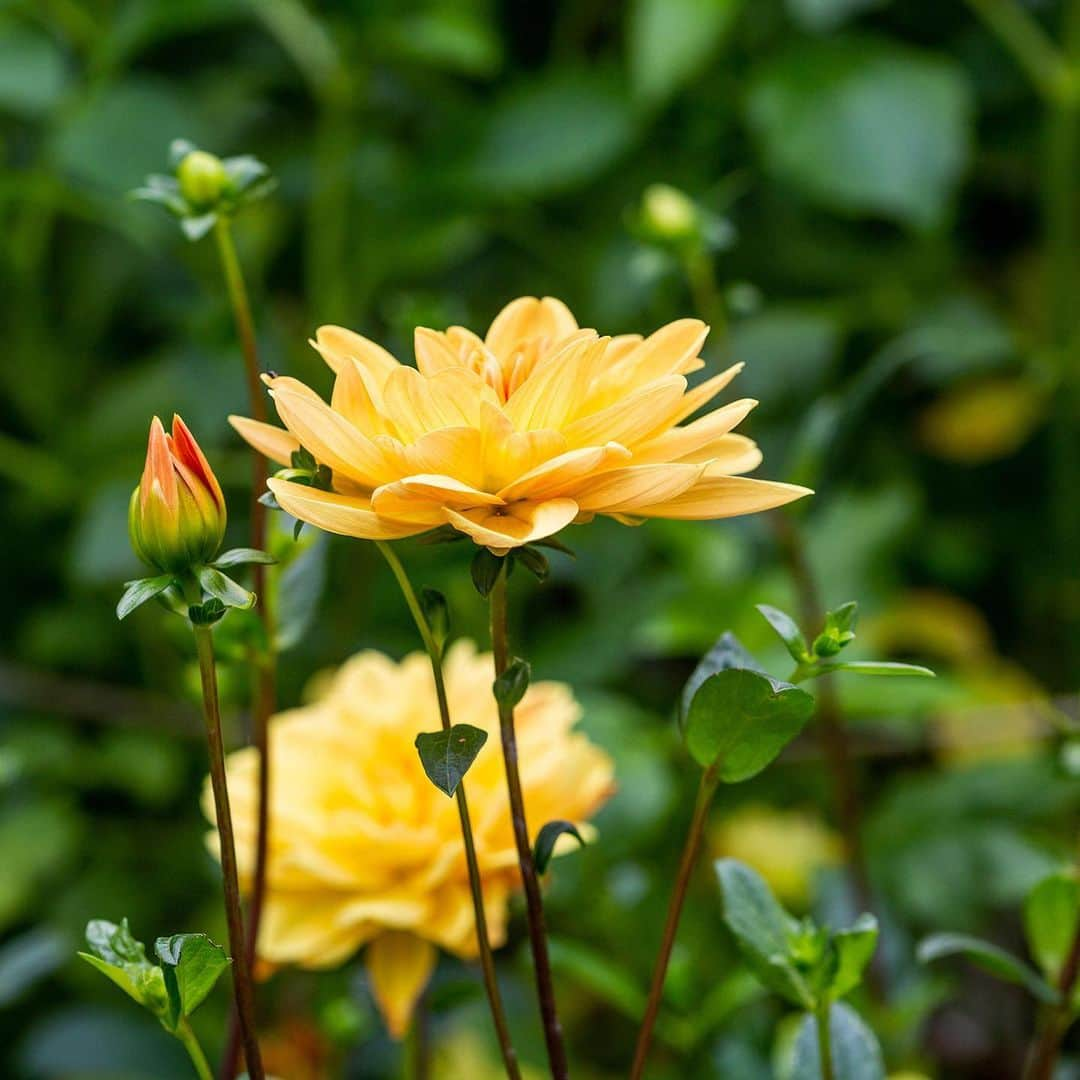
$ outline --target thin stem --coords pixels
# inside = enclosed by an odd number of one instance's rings
[[[701,774],[693,815],[683,849],[675,884],[669,904],[661,942],[653,972],[646,1007],[638,1037],[630,1076],[632,1080],[639,1080],[644,1074],[654,1028],[659,1013],[666,974],[689,884],[695,864],[710,806],[719,782],[719,767],[715,763]]]
[[[1070,949],[1058,978],[1057,987],[1061,1002],[1046,1012],[1039,1032],[1032,1046],[1024,1074],[1024,1080],[1052,1080],[1062,1040],[1074,1016],[1072,1003],[1080,972],[1080,924],[1078,922]]]
[[[712,257],[706,249],[700,248],[689,252],[683,259],[684,271],[694,305],[699,314],[711,324],[714,339],[726,347],[728,331],[727,316],[717,283]]]
[[[834,1080],[834,1075],[831,1046],[831,1007],[827,1002],[815,1011],[821,1080]]]
[[[455,793],[464,845],[475,920],[479,955],[485,988],[507,1075],[513,1080],[520,1080],[520,1072],[498,984],[483,900],[482,884],[464,783],[462,779]],[[446,730],[452,727],[441,652],[403,565],[389,543],[377,541],[376,545],[393,572],[428,653],[434,678],[442,727]]]
[[[526,901],[528,929],[549,1064],[554,1080],[567,1080],[569,1072],[561,1025],[558,1016],[547,944],[544,914],[538,877],[532,851],[520,778],[513,708],[499,704],[500,731],[513,829]],[[508,668],[509,660],[506,573],[504,567],[500,572],[490,594],[490,629],[496,679]]]
[[[206,1057],[188,1021],[184,1018],[177,1029],[177,1035],[187,1051],[200,1080],[213,1080],[213,1074]]]
[[[276,657],[273,613],[267,593],[267,570],[264,564],[254,564],[252,571],[257,613],[262,624],[265,647],[253,657],[254,678],[252,718],[252,742],[258,756],[256,846],[249,912],[249,922],[245,953],[249,969],[254,968],[258,933],[265,895],[269,844],[270,757],[269,752],[269,720],[276,707]],[[260,369],[254,322],[242,271],[233,240],[229,220],[221,215],[214,229],[223,274],[243,355],[250,413],[254,419],[265,421],[267,417],[266,397],[260,378]],[[267,538],[267,511],[260,498],[266,487],[267,463],[261,454],[253,450],[251,454],[251,485],[249,507],[249,544],[254,549],[265,550]],[[231,1020],[223,1063],[223,1072],[230,1077],[234,1075],[239,1052],[239,1022],[234,1010]]]
[[[428,1011],[423,995],[416,1006],[404,1046],[402,1076],[403,1080],[428,1080],[430,1073],[430,1045],[428,1027]]]
[[[265,1080],[255,1028],[253,982],[246,951],[232,819],[227,787],[224,750],[212,632],[208,626],[193,626],[201,677],[210,771],[217,827],[220,839],[224,897],[230,949],[233,959],[232,970],[235,1004],[240,1026],[249,1080]],[[200,603],[201,597],[198,585],[192,582],[186,589],[188,603]]]

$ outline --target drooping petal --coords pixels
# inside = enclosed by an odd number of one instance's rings
[[[373,994],[391,1036],[399,1041],[408,1033],[416,1003],[431,977],[436,961],[436,950],[430,943],[407,931],[388,931],[377,936],[368,947],[366,954],[366,966]]]
[[[573,494],[573,485],[583,479],[630,459],[630,452],[618,443],[612,442],[603,446],[581,448],[560,454],[532,469],[498,492],[504,500],[511,501],[519,499],[540,500],[564,494]]]
[[[578,513],[578,505],[571,499],[561,498],[538,503],[530,502],[519,502],[495,509],[487,507],[464,511],[446,510],[447,521],[459,530],[471,536],[476,542],[496,550],[506,550],[553,535],[572,522]]]
[[[733,476],[712,477],[706,476],[682,494],[663,502],[635,508],[633,514],[640,517],[659,517],[684,520],[704,520],[730,517],[772,509],[811,494],[811,490],[797,485]]]
[[[287,430],[270,424],[237,415],[228,415],[228,422],[251,447],[272,461],[283,466],[289,466],[291,462],[291,455],[300,448],[300,441]]]
[[[328,532],[371,540],[390,540],[418,534],[428,529],[430,525],[384,518],[372,511],[369,500],[321,490],[272,477],[267,483],[282,508],[295,517]]]
[[[639,506],[655,504],[673,499],[686,491],[699,480],[705,469],[705,465],[675,464],[654,464],[650,465],[633,465],[612,470],[579,484],[573,497],[583,511],[636,513]]]
[[[448,506],[457,509],[467,509],[482,506],[497,506],[505,504],[503,499],[460,482],[452,477],[433,474],[422,474],[408,477],[383,485],[372,493],[371,502],[373,509],[381,515],[407,520],[424,520],[434,523],[444,520],[441,509]]]
[[[671,424],[679,424],[709,402],[727,386],[744,368],[745,364],[741,362],[731,366],[721,373],[706,380],[685,393],[679,408],[670,420]]]

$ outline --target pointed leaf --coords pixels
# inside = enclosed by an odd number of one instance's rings
[[[117,618],[121,620],[137,608],[166,590],[174,582],[173,574],[158,575],[127,582],[124,592],[117,606],[116,611]]]
[[[217,558],[210,564],[217,569],[225,569],[233,566],[249,564],[273,564],[277,561],[274,556],[267,552],[252,548],[242,548],[229,549]]]
[[[554,820],[545,824],[539,831],[534,848],[534,860],[538,874],[544,874],[554,852],[556,843],[560,836],[564,834],[572,835],[583,848],[586,842],[576,826],[571,822],[564,820]]]
[[[937,933],[920,942],[917,954],[919,961],[924,964],[939,959],[958,955],[964,957],[974,964],[1001,979],[1024,987],[1037,999],[1049,1004],[1056,1004],[1059,998],[1058,992],[1021,960],[1010,953],[991,943],[969,935],[956,933]]]
[[[419,601],[433,638],[440,652],[444,651],[450,632],[450,616],[448,603],[444,595],[437,590],[424,586],[420,591]]]
[[[836,663],[825,663],[817,665],[806,677],[810,678],[836,671],[847,671],[865,675],[884,676],[906,676],[935,677],[935,673],[926,667],[898,662],[878,661],[848,661]]]
[[[686,717],[692,700],[697,691],[707,678],[719,671],[737,668],[762,671],[760,664],[742,645],[736,636],[729,632],[725,632],[699,662],[684,686],[680,700],[679,725],[681,730],[685,730]]]
[[[180,224],[185,236],[191,241],[197,241],[206,236],[215,225],[218,217],[216,211],[198,216],[188,216],[181,219]]]
[[[246,609],[254,606],[256,598],[254,594],[246,590],[222,572],[210,566],[203,566],[198,569],[198,579],[204,590],[227,607]]]
[[[803,663],[810,658],[809,650],[805,637],[793,619],[783,611],[769,605],[759,604],[756,608],[768,622],[784,643],[791,657],[798,663]]]
[[[873,956],[878,940],[878,924],[873,915],[863,913],[852,926],[835,932],[832,936],[832,944],[837,954],[837,966],[829,986],[830,997],[835,1000],[848,994],[860,984],[865,970]]]
[[[204,934],[179,934],[169,937],[157,938],[155,951],[162,964],[165,984],[174,1014],[177,1019],[190,1016],[208,995],[220,976],[229,966],[230,960],[224,950]]]
[[[744,669],[729,669],[710,676],[700,687],[692,700],[686,724],[686,742],[691,754],[703,767],[718,763],[720,779],[727,784],[749,779],[765,768],[800,731],[813,711],[813,698],[803,690],[756,672]]]
[[[829,1012],[829,1030],[833,1080],[884,1080],[886,1076],[882,1052],[876,1036],[854,1010],[845,1003],[831,1005]],[[787,1080],[819,1080],[822,1075],[816,1017],[807,1013],[800,1026],[794,1043],[792,1068]]]
[[[530,678],[530,667],[527,662],[519,658],[514,658],[509,665],[495,680],[493,684],[493,692],[496,700],[501,709],[512,709],[518,705],[528,689]]]
[[[494,555],[485,548],[481,548],[475,554],[471,564],[471,574],[474,585],[480,595],[486,599],[490,594],[503,568],[504,562],[503,558]]]
[[[488,737],[485,731],[467,724],[455,724],[449,730],[419,734],[414,741],[425,772],[434,785],[450,797],[454,794],[460,782],[472,764]]]

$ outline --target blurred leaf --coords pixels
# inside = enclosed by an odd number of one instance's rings
[[[10,1008],[26,993],[68,961],[70,946],[65,935],[46,927],[37,927],[10,939],[0,946],[0,1008]]]
[[[829,1020],[830,1042],[834,1080],[885,1080],[885,1068],[880,1046],[874,1033],[851,1007],[843,1003],[830,1005]],[[786,1080],[820,1080],[821,1070],[816,1017],[807,1014],[802,1021],[795,1041],[792,1068]]]
[[[628,147],[634,134],[634,118],[617,83],[610,74],[594,69],[586,71],[555,70],[540,81],[524,84],[493,104],[470,169],[472,186],[496,200],[508,196],[540,196],[586,182],[614,163]]]
[[[542,826],[536,838],[534,850],[534,859],[536,867],[538,873],[543,874],[546,870],[555,849],[556,844],[560,837],[565,835],[573,836],[581,846],[585,847],[585,841],[577,827],[574,823],[563,820],[553,820]]]
[[[633,0],[628,17],[627,43],[630,75],[635,97],[644,104],[652,106],[661,104],[679,89],[702,73],[740,12],[743,0]]]
[[[257,564],[272,564],[276,562],[275,558],[267,552],[251,548],[234,548],[223,553],[214,560],[212,565],[216,568],[223,569],[238,565]]]
[[[1080,883],[1071,873],[1059,872],[1047,877],[1037,884],[1024,901],[1024,924],[1029,949],[1047,979],[1056,984],[1066,958],[1080,929]]]
[[[206,998],[223,972],[229,967],[230,961],[224,950],[203,934],[179,934],[166,938],[158,938],[155,944],[155,952],[162,964],[162,968],[174,1023],[191,1015]]]
[[[528,689],[530,678],[530,665],[525,661],[515,657],[503,672],[498,675],[493,684],[493,693],[497,703],[503,708],[514,709],[521,701]]]
[[[455,724],[447,730],[419,734],[414,741],[425,772],[431,782],[448,796],[453,796],[459,784],[487,740],[487,732],[467,724]]]
[[[686,744],[696,761],[704,767],[717,763],[721,781],[735,783],[748,779],[764,769],[799,732],[813,711],[814,701],[809,694],[791,685],[745,669],[730,669],[711,676],[699,688],[692,701],[686,723]]]
[[[851,18],[865,11],[885,6],[890,0],[786,0],[787,6],[794,20],[806,29],[817,32],[828,31],[834,29]]]
[[[834,932],[831,939],[838,955],[838,964],[829,987],[830,996],[835,999],[845,996],[861,983],[864,971],[872,959],[878,940],[878,922],[871,914],[862,914],[852,926]]]
[[[0,109],[17,113],[36,114],[44,112],[57,105],[69,87],[70,80],[68,68],[60,49],[50,37],[35,28],[21,25],[0,15]]]
[[[281,568],[272,575],[271,586],[275,589],[274,609],[276,613],[275,639],[278,650],[284,651],[298,644],[303,638],[312,624],[321,602],[325,586],[328,545],[326,534],[312,530],[298,542],[296,550]]]
[[[637,984],[632,975],[613,960],[585,943],[559,937],[552,937],[549,943],[552,968],[558,974],[584,987],[589,993],[635,1021],[639,1019],[645,1004],[645,992]]]
[[[5,810],[0,819],[0,864],[5,870],[0,876],[0,929],[5,929],[14,922],[28,916],[40,891],[57,875],[63,872],[78,850],[84,824],[70,804],[40,797],[18,803]]]
[[[1058,993],[1033,970],[1012,954],[991,943],[969,935],[954,933],[937,933],[921,941],[918,950],[918,957],[921,963],[929,963],[939,959],[956,956],[963,956],[974,964],[1001,979],[1022,986],[1038,1000],[1050,1004],[1057,1003]]]
[[[967,161],[971,118],[970,95],[962,71],[947,59],[906,49],[875,39],[850,39],[800,43],[765,64],[752,80],[747,101],[747,117],[761,147],[767,168],[780,178],[796,185],[805,196],[827,207],[847,213],[880,215],[916,227],[930,227],[941,219]]]
[[[498,72],[502,64],[502,44],[492,27],[466,8],[434,8],[425,11],[408,14],[399,11],[371,31],[374,45],[383,61],[401,61],[476,78],[489,78]]]

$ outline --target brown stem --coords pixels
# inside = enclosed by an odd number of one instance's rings
[[[251,969],[247,960],[232,820],[226,778],[225,761],[212,633],[208,626],[193,626],[201,677],[211,779],[220,844],[224,895],[230,951],[233,958],[232,971],[235,1005],[239,1020],[247,1070],[250,1080],[265,1080],[254,1021],[254,996]],[[189,603],[199,603],[201,599],[198,586],[189,588]]]
[[[482,883],[464,784],[462,779],[455,793],[464,845],[475,920],[479,955],[485,988],[505,1068],[510,1080],[522,1080],[498,984],[483,900]],[[447,730],[452,726],[446,689],[441,650],[432,633],[430,626],[402,564],[389,544],[377,540],[376,545],[386,560],[398,583],[428,653],[435,684],[442,729]]]
[[[526,901],[528,928],[538,996],[550,1069],[554,1080],[568,1080],[569,1072],[561,1025],[558,1016],[547,944],[544,914],[538,877],[532,851],[520,778],[513,708],[499,704],[500,731],[514,835]],[[490,595],[490,629],[496,679],[507,669],[509,662],[506,574],[505,567],[499,573]]]
[[[1078,923],[1070,949],[1059,976],[1057,986],[1061,1002],[1046,1012],[1038,1034],[1032,1046],[1024,1074],[1024,1080],[1052,1080],[1062,1040],[1074,1016],[1072,1002],[1080,971],[1080,923]]]
[[[644,1073],[653,1032],[660,1008],[666,974],[689,884],[695,864],[710,806],[719,782],[719,766],[715,763],[703,773],[700,781],[693,815],[684,846],[672,895],[669,904],[660,947],[653,972],[646,1007],[638,1037],[630,1076],[632,1080],[640,1080]]]

